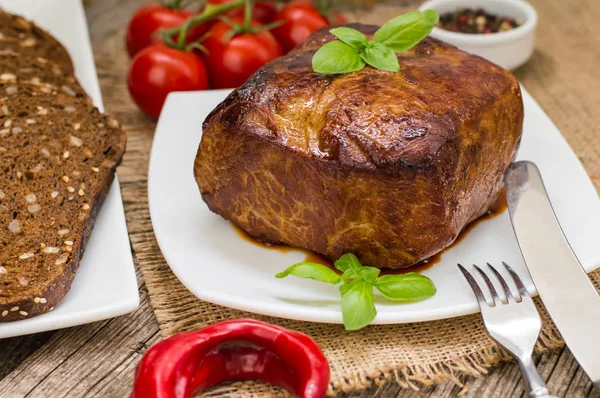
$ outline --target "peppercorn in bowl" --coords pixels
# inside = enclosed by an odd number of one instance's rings
[[[535,30],[537,25],[537,11],[528,3],[521,0],[429,0],[421,5],[420,10],[425,10],[429,9],[438,11],[440,15],[440,22],[432,31],[431,36],[452,44],[465,51],[481,56],[498,65],[510,70],[514,69],[524,64],[533,55]]]

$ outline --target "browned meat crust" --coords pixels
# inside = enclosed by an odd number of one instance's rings
[[[406,267],[435,254],[451,244],[465,225],[486,212],[500,190],[503,173],[515,156],[522,130],[523,106],[518,82],[509,72],[479,57],[471,55],[433,38],[427,38],[410,51],[398,55],[401,71],[393,73],[367,68],[355,73],[333,76],[314,73],[311,67],[312,54],[325,42],[334,39],[326,30],[319,30],[305,44],[261,69],[214,110],[204,122],[202,139],[194,165],[195,176],[204,200],[211,210],[240,226],[251,235],[268,242],[280,242],[313,250],[334,259],[350,251],[366,264],[378,267]],[[353,27],[369,35],[378,28],[354,23]]]

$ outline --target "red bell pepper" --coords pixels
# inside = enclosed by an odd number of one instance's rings
[[[250,319],[240,319],[218,323],[197,331],[179,333],[153,346],[144,356],[138,365],[131,398],[190,398],[194,392],[203,391],[219,383],[236,380],[259,379],[282,387],[301,398],[319,398],[324,397],[328,387],[330,372],[328,362],[316,343],[309,337],[301,333],[273,325]]]

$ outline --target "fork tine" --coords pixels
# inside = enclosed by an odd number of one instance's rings
[[[529,295],[522,281],[518,275],[509,265],[504,262],[502,262],[506,269],[508,270],[512,277],[515,283],[520,294],[524,296],[528,296]]]
[[[495,306],[496,302],[496,301],[500,301],[499,297],[495,288],[493,284],[485,272],[478,267],[477,265],[473,264],[474,268],[477,270],[484,280],[487,286],[490,291],[492,299],[492,302]]]
[[[480,305],[484,304],[488,305],[484,295],[479,286],[473,277],[461,264],[457,264],[459,268],[463,274],[465,278],[471,287]]]
[[[487,265],[491,270],[494,274],[500,283],[505,293],[507,301],[512,297],[512,293],[505,280],[499,272],[489,263],[487,263]]]

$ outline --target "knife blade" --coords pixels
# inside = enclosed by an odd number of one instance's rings
[[[505,174],[506,193],[509,213],[514,231],[524,259],[540,297],[570,350],[596,387],[600,389],[600,342],[597,336],[600,329],[600,296],[592,284],[570,246],[556,217],[538,168],[534,163],[524,161],[513,163]]]

